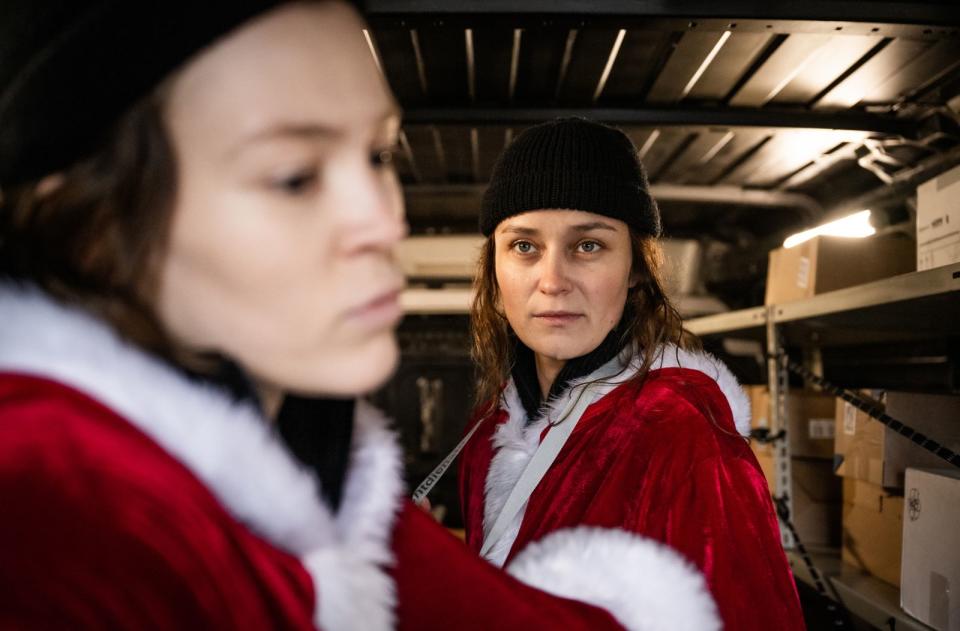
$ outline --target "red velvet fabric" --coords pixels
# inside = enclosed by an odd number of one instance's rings
[[[249,630],[313,629],[314,586],[299,560],[260,538],[234,519],[193,473],[125,419],[84,394],[59,383],[25,375],[0,372],[0,629],[214,629]],[[406,501],[392,532],[398,628],[424,630],[551,629],[622,630],[607,611],[578,602],[554,597],[520,583],[479,558],[418,509]],[[357,620],[355,629],[364,629],[364,620]]]
[[[313,629],[314,589],[309,576],[296,558],[269,544],[235,521],[192,473],[131,424],[80,392],[47,380],[22,375],[0,374],[0,584],[0,629]]]
[[[398,630],[446,629],[464,631],[514,630],[521,631],[555,631],[560,628],[569,631],[598,631],[623,628],[607,611],[580,602],[551,596],[514,579],[480,558],[447,532],[421,510],[407,502],[398,519],[394,532],[395,566],[393,570],[398,594]]]
[[[727,630],[801,630],[805,627],[796,590],[781,544],[774,511],[763,474],[745,440],[736,433],[729,405],[716,383],[702,372],[680,368],[666,368],[651,372],[640,391],[629,385],[620,386],[589,407],[562,450],[530,498],[518,535],[506,563],[528,544],[560,529],[580,525],[619,527],[668,544],[698,566],[704,573]],[[498,425],[506,421],[506,413],[500,410],[487,419],[465,448],[460,465],[461,497],[469,547],[479,552],[483,536],[484,488],[493,452],[490,438]]]

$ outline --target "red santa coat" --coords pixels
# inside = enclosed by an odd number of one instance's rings
[[[494,565],[508,564],[554,532],[579,526],[618,528],[663,542],[683,555],[703,572],[727,630],[800,630],[805,628],[796,590],[780,541],[776,517],[762,471],[742,435],[749,431],[749,401],[727,368],[709,355],[683,351],[671,346],[663,351],[640,389],[623,382],[636,372],[637,362],[601,390],[505,535],[487,555]],[[500,408],[485,418],[463,452],[460,468],[461,497],[468,545],[479,552],[484,539],[529,460],[550,428],[547,418],[566,404],[572,391],[551,402],[544,417],[530,425],[512,380],[503,392]],[[572,384],[590,381],[590,375]]]
[[[0,286],[0,502],[0,629],[200,628],[217,629],[555,629],[559,625],[572,629],[667,629],[617,612],[617,603],[596,601],[607,609],[541,592],[482,561],[403,497],[400,452],[384,418],[368,406],[358,404],[350,462],[341,504],[335,513],[319,496],[316,480],[291,457],[260,413],[211,387],[197,383],[119,340],[107,326],[77,311],[60,307],[39,293]],[[713,607],[706,592],[693,589],[690,597],[702,600],[707,621]],[[563,560],[562,554],[527,561],[527,567]],[[649,545],[634,538],[624,548],[645,549]]]

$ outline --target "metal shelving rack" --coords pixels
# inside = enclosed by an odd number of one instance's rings
[[[934,269],[906,274],[783,304],[751,308],[689,320],[685,326],[700,337],[722,337],[765,342],[771,406],[769,413],[771,432],[776,433],[787,426],[783,406],[787,388],[784,350],[786,346],[799,347],[815,356],[821,347],[960,337],[960,263]],[[879,628],[888,628],[893,619],[897,628],[923,630],[930,628],[906,615],[899,607],[899,590],[842,564],[837,553],[815,555],[815,561],[831,582],[837,595],[851,612]],[[791,486],[789,441],[781,441],[774,455],[777,475],[775,492],[779,495]],[[798,555],[788,552],[796,577],[812,582]],[[788,532],[783,528],[782,540],[788,550],[794,545]]]
[[[849,612],[879,629],[891,629],[913,631],[932,631],[932,628],[913,618],[899,607],[899,590],[895,587],[843,563],[835,552],[813,552],[811,555],[816,566],[824,578],[830,581],[834,592]],[[796,578],[815,588],[814,579],[810,575],[804,563],[797,553],[788,550],[787,556]]]
[[[689,320],[685,324],[690,331],[700,336],[722,336],[749,339],[763,339],[768,333],[768,323],[785,333],[787,342],[806,347],[897,339],[933,337],[960,334],[960,263],[930,270],[905,274],[804,299],[766,307],[756,307]]]

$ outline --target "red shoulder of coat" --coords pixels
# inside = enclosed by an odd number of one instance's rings
[[[655,440],[660,447],[669,448],[661,451],[679,449],[690,456],[690,460],[728,455],[737,458],[750,450],[736,429],[730,402],[715,380],[703,372],[694,369],[671,367],[651,370],[640,386],[629,382],[620,385],[606,397],[595,404],[595,413],[618,425],[626,432],[645,440]]]
[[[80,628],[153,626],[178,629],[200,623],[210,628],[312,628],[313,584],[297,559],[269,545],[233,519],[193,473],[132,424],[86,394],[55,381],[28,375],[0,372],[0,500],[5,514],[0,523],[0,540],[17,543],[0,547],[0,610],[13,619],[42,629],[53,623]]]

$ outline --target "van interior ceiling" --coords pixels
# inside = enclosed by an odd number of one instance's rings
[[[638,147],[663,213],[665,235],[672,240],[693,241],[702,264],[689,271],[697,277],[677,281],[695,291],[687,299],[689,315],[761,304],[767,252],[795,232],[866,207],[879,230],[911,230],[915,185],[960,162],[960,20],[955,2],[824,2],[586,1],[374,0],[367,3],[371,27],[366,40],[406,113],[398,168],[405,188],[409,222],[414,235],[475,235],[479,200],[497,155],[526,126],[559,116],[579,115],[622,126]],[[410,278],[425,287],[458,286],[469,280],[469,274],[454,272],[427,252],[424,269]],[[427,296],[428,305],[460,303]]]

